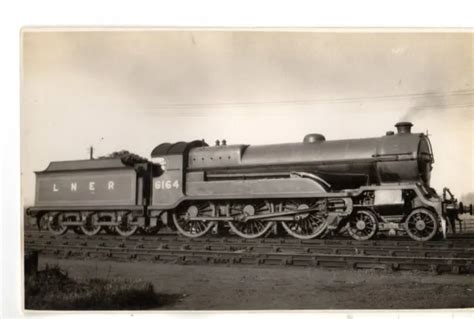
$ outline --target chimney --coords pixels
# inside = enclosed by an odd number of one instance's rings
[[[400,134],[410,134],[411,132],[411,127],[414,125],[410,122],[398,122],[395,126],[397,129],[397,133]]]

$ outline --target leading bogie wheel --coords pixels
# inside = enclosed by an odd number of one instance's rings
[[[204,235],[211,230],[215,223],[214,221],[206,220],[206,217],[216,217],[216,208],[213,203],[203,202],[195,202],[193,203],[189,203],[178,208],[177,211],[172,214],[174,224],[179,233],[187,237],[196,238]],[[194,218],[199,218],[199,220],[191,220]]]
[[[427,241],[435,237],[437,233],[439,228],[438,219],[436,215],[431,211],[425,208],[416,208],[408,215],[405,221],[404,225],[408,235],[413,239],[419,241]]]
[[[378,224],[377,217],[372,211],[368,210],[357,210],[354,214],[349,221],[347,230],[351,237],[357,240],[368,240],[372,238],[377,232],[378,228]]]
[[[294,220],[288,221],[282,221],[281,224],[288,234],[295,238],[307,240],[322,236],[326,231],[328,226],[326,216],[316,211],[300,213],[293,216]],[[307,202],[308,203],[294,201],[290,201],[276,206],[277,212],[294,211],[304,211],[310,209],[315,203]]]
[[[68,229],[67,226],[62,223],[63,219],[63,217],[61,213],[49,213],[48,215],[48,219],[47,226],[49,231],[53,234],[57,236],[58,236],[62,235],[66,233]]]
[[[232,232],[242,238],[251,239],[257,238],[264,235],[270,230],[274,223],[274,222],[262,219],[257,219],[245,220],[245,217],[262,215],[271,213],[272,209],[270,203],[267,201],[260,201],[262,202],[246,203],[237,203],[230,205],[227,211],[227,216],[237,218],[233,221],[229,221],[228,224]]]

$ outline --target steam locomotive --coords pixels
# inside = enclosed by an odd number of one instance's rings
[[[159,144],[151,153],[152,162],[130,164],[118,159],[106,159],[52,162],[45,171],[36,172],[36,192],[35,205],[27,209],[27,213],[40,226],[59,236],[69,229],[92,236],[103,230],[126,236],[133,235],[138,229],[153,233],[165,224],[187,237],[199,237],[211,232],[218,234],[229,233],[245,238],[255,238],[282,231],[297,239],[310,239],[345,232],[357,240],[368,240],[379,234],[393,235],[406,234],[416,241],[427,241],[439,235],[446,237],[448,214],[458,212],[460,208],[456,200],[439,196],[430,186],[430,177],[434,160],[431,144],[427,134],[411,132],[412,123],[406,122],[396,123],[397,132],[389,131],[383,137],[326,141],[322,134],[307,134],[301,143],[291,143],[267,145],[227,145],[224,141],[211,147],[203,141],[168,143]]]

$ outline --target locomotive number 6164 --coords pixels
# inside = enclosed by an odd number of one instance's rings
[[[179,189],[180,185],[178,180],[157,180],[156,182],[155,180],[154,186],[156,190],[168,190],[173,188],[178,189]]]

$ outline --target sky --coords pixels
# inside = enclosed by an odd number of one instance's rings
[[[386,31],[337,29],[331,30],[217,30],[194,29],[170,30],[110,29],[104,30],[24,29],[22,33],[21,140],[22,200],[26,206],[34,202],[34,171],[44,170],[51,161],[88,159],[88,146],[94,146],[94,155],[99,156],[125,149],[149,158],[153,148],[160,143],[204,139],[211,145],[217,139],[226,139],[229,144],[268,144],[301,141],[307,133],[322,133],[328,140],[382,136],[401,120],[414,122],[413,132],[428,132],[433,145],[435,160],[431,185],[440,191],[447,185],[458,197],[474,193],[474,143],[473,32]]]

